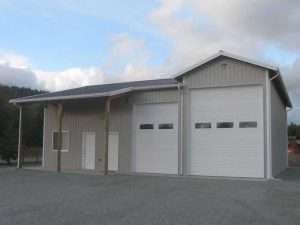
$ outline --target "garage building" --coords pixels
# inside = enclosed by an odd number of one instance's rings
[[[15,99],[9,101],[20,107],[20,116],[22,116],[22,108],[29,104],[38,103],[44,105],[43,168],[48,170],[110,172],[125,174],[142,173],[236,177],[271,178],[275,176],[287,167],[287,111],[292,105],[278,68],[257,62],[222,51],[211,57],[177,74],[173,78],[89,86]],[[19,157],[22,152],[20,135]],[[23,123],[20,119],[20,134]],[[21,167],[21,159],[18,166]]]

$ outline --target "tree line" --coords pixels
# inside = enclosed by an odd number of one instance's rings
[[[292,122],[291,122],[288,127],[288,134],[289,136],[293,136],[300,137],[300,126]]]
[[[17,155],[18,136],[19,110],[15,105],[9,103],[10,99],[28,96],[37,94],[46,93],[43,91],[35,90],[28,88],[24,88],[9,86],[0,85],[0,158],[10,164],[12,160],[16,159]],[[23,108],[23,147],[33,147],[42,146],[43,128],[43,105],[29,105],[24,107]]]

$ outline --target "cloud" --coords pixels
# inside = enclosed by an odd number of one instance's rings
[[[38,88],[38,85],[35,74],[30,68],[29,64],[29,60],[25,57],[11,52],[5,53],[1,52],[3,53],[0,53],[0,84],[25,87]]]
[[[289,112],[289,120],[292,121],[296,122],[300,124],[300,97],[300,58],[297,59],[291,67],[287,67],[283,68],[283,72],[285,75],[285,79],[290,96],[292,100],[293,106],[293,110]]]
[[[35,86],[52,91],[92,84],[157,78],[166,77],[162,74],[172,74],[205,58],[221,49],[268,63],[276,64],[280,66],[294,105],[294,111],[290,113],[290,118],[300,120],[300,74],[300,28],[300,1],[296,0],[284,1],[278,0],[250,1],[230,0],[226,1],[220,0],[201,1],[197,0],[161,0],[155,9],[144,16],[150,19],[138,24],[143,24],[142,29],[143,34],[154,31],[154,36],[164,41],[170,49],[165,62],[160,65],[152,64],[155,50],[151,49],[145,42],[147,37],[136,33],[118,33],[112,36],[109,50],[104,60],[102,60],[103,64],[85,68],[67,68],[61,71],[47,71],[40,68],[35,68],[26,57],[12,53],[0,53],[0,76],[1,82],[10,84]],[[135,21],[131,21],[127,18],[126,23],[129,30],[129,25],[136,24]],[[151,27],[148,32],[146,25]]]
[[[15,53],[10,52],[2,53],[0,51],[0,65],[4,65],[8,67],[11,67],[21,69],[26,69],[30,67],[30,65],[29,61],[26,57],[19,55]]]
[[[36,77],[34,72],[28,69],[23,69],[10,67],[9,65],[1,65],[0,63],[0,84],[3,84],[11,86],[28,87],[33,88],[37,88],[39,87],[37,82]]]
[[[219,0],[204,1],[192,0],[162,0],[160,6],[150,14],[150,19],[159,29],[162,36],[168,39],[171,44],[172,50],[168,62],[171,71],[180,69],[192,64],[216,52],[221,49],[268,63],[278,64],[280,67],[285,66],[282,70],[294,105],[294,109],[290,114],[290,120],[297,120],[300,124],[300,61],[299,57],[300,53],[300,31],[298,28],[300,24],[300,2],[295,0],[287,1],[272,0],[258,1],[249,1],[231,0],[227,1]]]
[[[94,84],[100,84],[104,82],[104,76],[101,70],[93,67],[88,68],[71,68],[61,71],[55,72],[51,71],[35,70],[35,74],[38,81],[39,86],[44,89],[54,91],[66,89],[79,87]]]
[[[106,82],[117,82],[124,81],[141,80],[159,78],[164,71],[162,67],[157,67],[150,65],[151,59],[151,51],[146,47],[145,42],[141,39],[135,38],[126,33],[121,33],[113,36],[111,46],[112,46],[101,68],[105,71],[106,77]]]
[[[29,59],[24,56],[14,53],[0,53],[0,83],[8,85],[12,85],[36,88],[51,91],[55,91],[89,85],[125,81],[140,80],[158,78],[158,70],[148,64],[150,55],[145,46],[143,40],[133,38],[129,35],[125,33],[123,33],[113,36],[110,50],[105,60],[103,65],[84,68],[76,67],[70,68],[60,71],[49,71],[37,68],[34,68]]]

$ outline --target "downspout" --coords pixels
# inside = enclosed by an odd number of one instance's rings
[[[178,92],[179,102],[178,106],[179,114],[179,123],[178,134],[179,132],[178,139],[178,144],[179,148],[178,157],[178,175],[182,176],[183,174],[183,98],[183,87],[182,83],[178,83]]]
[[[267,179],[272,179],[272,139],[271,134],[272,136],[271,129],[271,116],[272,118],[271,111],[271,80],[269,77],[269,71],[267,71],[266,74],[266,133],[267,155],[266,159],[267,159],[265,163],[266,163],[266,173],[265,175]]]

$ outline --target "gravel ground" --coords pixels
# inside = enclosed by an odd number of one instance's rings
[[[185,177],[139,176],[128,176],[114,175],[110,176],[67,174],[58,174],[50,172],[23,170],[17,170],[13,168],[0,168],[0,225],[70,225],[85,224],[89,225],[104,224],[112,225],[116,224],[157,225],[161,224],[176,225],[187,225],[191,224],[204,225],[275,225],[293,225],[300,224],[300,169],[291,169],[283,174],[282,179],[269,181],[222,179],[212,179]]]

